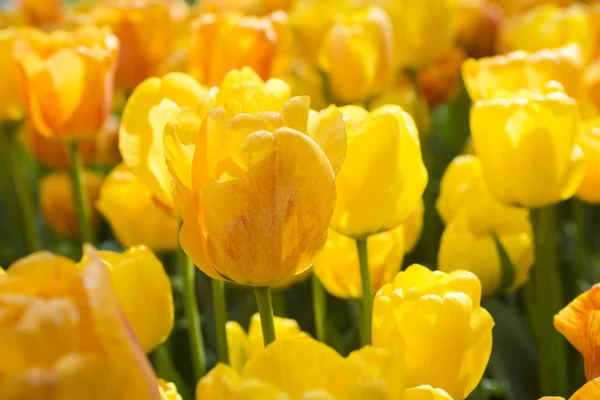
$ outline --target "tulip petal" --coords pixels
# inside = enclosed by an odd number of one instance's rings
[[[308,117],[308,126],[307,130],[308,134],[321,148],[327,156],[336,174],[338,173],[342,165],[346,155],[346,128],[342,114],[335,105],[330,105],[328,108],[319,112],[311,111]]]

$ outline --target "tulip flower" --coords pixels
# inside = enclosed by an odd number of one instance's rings
[[[600,377],[599,379],[595,379],[588,382],[573,394],[568,400],[584,400],[595,399],[600,396]],[[566,400],[562,397],[547,396],[539,399],[540,400]]]
[[[69,238],[77,238],[79,234],[79,226],[77,222],[77,216],[74,201],[72,195],[72,184],[67,172],[61,171],[59,172],[54,172],[43,177],[39,183],[39,194],[41,213],[45,222],[53,231],[62,236]],[[98,196],[103,177],[97,174],[86,170],[84,173],[84,183],[90,210],[92,210],[90,222],[94,231],[100,222],[98,214],[95,210],[94,204]]]
[[[286,13],[277,12],[261,18],[236,14],[201,14],[192,24],[190,55],[190,71],[201,83],[211,86],[219,85],[230,70],[237,69],[247,66],[251,67],[263,80],[273,77],[281,77],[289,67],[291,60],[291,37],[288,29]]]
[[[3,88],[0,94],[0,121],[17,121],[23,118],[25,105],[19,88],[18,71],[13,62],[4,62],[0,67],[0,78],[3,83]],[[15,37],[16,30],[13,27],[0,30],[0,56],[5,60],[10,60]]]
[[[104,180],[100,188],[99,196],[95,206],[99,212],[109,223],[113,232],[120,243],[126,247],[143,244],[155,251],[168,250],[174,250],[178,248],[178,238],[179,222],[177,217],[172,214],[154,199],[151,191],[126,167],[122,164],[113,170]]]
[[[581,75],[583,71],[583,58],[579,46],[574,44],[556,49],[545,49],[532,53],[517,51],[507,54],[477,60],[469,59],[463,63],[462,71],[466,86],[470,96],[474,101],[498,98],[509,98],[514,96],[524,89],[535,91],[544,91],[549,86],[559,83],[567,94],[574,98],[578,98],[581,91]]]
[[[600,344],[597,340],[600,326],[599,312],[600,308],[600,284],[596,284],[591,289],[577,297],[558,313],[554,318],[554,326],[582,355],[584,359],[586,376],[589,381],[600,377],[600,364],[599,360],[600,350]]]
[[[600,202],[600,118],[594,118],[586,121],[582,124],[581,135],[579,140],[579,144],[584,154],[585,160],[585,172],[583,180],[578,188],[575,196],[584,201],[591,203],[596,203]]]
[[[150,250],[143,246],[135,246],[122,253],[116,253],[102,250],[99,255],[108,268],[115,294],[142,349],[147,353],[151,351],[167,339],[173,327],[174,319],[173,298],[170,280],[158,258]]]
[[[551,4],[540,5],[525,12],[511,18],[504,23],[501,30],[499,40],[499,47],[504,52],[519,50],[534,52],[545,49],[556,49],[574,43],[580,47],[585,62],[589,62],[594,55],[596,48],[594,27],[590,15],[589,9],[585,4],[577,3],[564,8]]]
[[[419,75],[419,85],[428,103],[432,107],[440,104],[450,102],[458,93],[461,85],[460,78],[460,67],[463,61],[466,57],[464,51],[458,48],[453,48],[439,57],[436,62],[421,71]]]
[[[60,22],[63,17],[63,0],[18,0],[19,11],[26,23],[37,26]]]
[[[469,55],[476,58],[487,57],[494,55],[496,47],[497,37],[505,18],[503,10],[496,4],[484,1],[481,7],[480,13],[476,20],[466,33],[463,31],[460,36],[466,44]],[[468,4],[470,0],[465,0]]]
[[[348,134],[347,155],[336,182],[338,197],[331,224],[333,230],[353,238],[362,238],[397,227],[405,221],[420,201],[427,182],[427,172],[423,163],[417,130],[411,117],[399,107],[389,105],[378,108],[370,113],[360,107],[348,106],[340,108],[344,117]],[[374,176],[375,171],[381,171],[378,175]]]
[[[465,399],[475,388],[482,377],[491,353],[493,319],[485,309],[480,307],[481,285],[476,276],[467,271],[455,271],[448,274],[438,271],[434,272],[420,265],[414,265],[397,275],[392,283],[384,285],[376,295],[373,313],[373,343],[375,347],[393,348],[403,344],[405,353],[404,360],[406,386],[429,385],[443,389],[455,399]],[[431,368],[431,360],[435,360],[436,369]]]
[[[441,56],[452,48],[458,34],[459,24],[456,2],[452,0],[424,0],[420,1],[410,0],[387,1],[377,0],[372,3],[380,5],[389,13],[394,29],[394,41],[397,64],[400,68],[411,69],[420,69],[433,63]]]
[[[490,191],[497,200],[508,205],[520,205],[530,208],[542,207],[572,197],[584,176],[584,166],[583,153],[578,144],[580,117],[576,102],[564,94],[557,93],[521,95],[507,100],[499,99],[475,102],[471,112],[471,129],[475,150],[480,158],[483,176]]]
[[[36,130],[46,137],[71,140],[76,139],[95,138],[101,131],[110,110],[112,99],[114,70],[119,48],[118,39],[106,29],[98,29],[88,26],[72,32],[58,31],[47,33],[30,29],[20,31],[17,35],[13,47],[13,56],[19,71],[29,119]]]
[[[328,292],[335,296],[343,298],[357,299],[362,297],[361,279],[359,261],[355,247],[355,241],[330,229],[329,231],[326,245],[318,256],[314,266],[314,272]],[[367,240],[369,251],[369,265],[372,289],[374,293],[385,284],[391,281],[401,268],[404,255],[404,230],[402,226],[370,236]]]
[[[412,400],[426,399],[437,400],[451,400],[450,396],[443,390],[425,386],[406,388],[402,379],[402,352],[375,348],[369,346],[353,352],[346,359],[327,346],[308,337],[296,336],[279,340],[263,350],[238,373],[229,366],[219,364],[199,382],[196,391],[196,399],[215,398],[226,400],[237,400],[253,398],[329,399],[333,400],[368,399],[376,398]]]
[[[289,0],[205,0],[196,4],[196,8],[198,9],[198,13],[208,13],[237,12],[244,13],[250,15],[257,15],[262,16],[277,11],[287,11],[292,5],[293,1]]]
[[[65,399],[88,398],[92,393],[95,398],[146,399],[160,400],[156,378],[148,361],[138,344],[125,318],[111,284],[107,268],[93,249],[86,247],[86,260],[80,268],[68,259],[45,252],[33,254],[14,263],[6,276],[0,278],[0,311],[13,317],[0,320],[0,351],[2,355],[0,362],[0,398],[8,400],[17,399],[48,399],[48,396]]]
[[[178,393],[177,388],[174,383],[165,381],[161,379],[157,380],[159,386],[160,398],[162,400],[182,400],[182,396]]]
[[[319,65],[322,70],[327,73],[332,96],[339,103],[349,103],[365,100],[380,93],[390,85],[396,72],[393,49],[393,30],[391,21],[386,12],[378,7],[367,7],[341,15],[332,26],[323,39],[319,56]]]
[[[121,88],[131,90],[144,80],[155,75],[159,65],[169,57],[174,47],[177,12],[181,6],[178,3],[178,8],[172,7],[173,1],[145,0],[112,0],[93,8],[92,13],[92,20],[99,26],[109,27],[119,39],[121,46],[121,50],[116,75],[116,85]]]
[[[262,352],[264,345],[260,316],[257,312],[252,317],[250,321],[250,326],[247,334],[237,321],[228,321],[226,325],[227,335],[227,341],[229,349],[230,359],[230,364],[236,371],[241,372],[246,364]],[[274,317],[276,335],[279,340],[297,336],[308,336],[305,332],[301,331],[297,322],[292,319],[278,317]]]

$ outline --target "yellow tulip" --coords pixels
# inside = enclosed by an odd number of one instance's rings
[[[498,99],[475,102],[471,112],[471,131],[475,150],[481,161],[483,176],[490,191],[497,200],[508,205],[520,205],[530,208],[542,207],[569,198],[574,194],[583,178],[584,170],[583,152],[577,144],[579,133],[580,115],[575,101],[562,93],[524,95],[506,100]]]
[[[240,14],[203,14],[193,21],[192,26],[190,54],[190,71],[201,83],[211,86],[219,85],[229,71],[247,66],[251,67],[264,80],[273,77],[282,76],[289,66],[291,61],[291,38],[287,23],[287,15],[282,12],[277,12],[264,17],[244,16]]]
[[[158,202],[174,212],[174,202],[171,184],[171,178],[164,160],[163,131],[168,122],[183,113],[191,112],[203,118],[212,102],[207,89],[202,86],[190,76],[182,73],[170,73],[161,79],[157,78],[149,78],[137,87],[129,98],[123,111],[121,128],[119,134],[119,148],[125,164],[151,191]]]
[[[263,351],[264,346],[260,316],[257,312],[251,319],[248,335],[237,321],[227,321],[226,326],[227,342],[229,350],[230,364],[236,371],[241,372],[246,364]],[[292,319],[278,317],[274,317],[274,323],[277,340],[298,336],[308,336],[305,332],[301,331],[297,322]]]
[[[380,93],[390,85],[396,73],[394,62],[393,43],[393,29],[390,19],[385,11],[378,7],[371,6],[343,14],[337,19],[323,39],[319,56],[319,65],[322,70],[327,73],[332,97],[338,103],[349,103],[365,100]]]
[[[172,290],[170,281],[160,261],[152,252],[144,246],[135,246],[122,253],[100,251],[99,255],[108,268],[116,296],[141,347],[147,354],[167,339],[173,327],[174,316]]]
[[[600,117],[585,121],[582,125],[581,138],[578,140],[585,157],[585,175],[576,193],[576,197],[584,201],[592,203],[596,203],[600,202]]]
[[[406,386],[411,387],[426,384],[443,389],[455,399],[465,399],[477,385],[484,373],[492,348],[492,329],[494,322],[489,313],[480,306],[481,288],[480,283],[476,276],[466,271],[456,271],[448,274],[438,271],[434,272],[420,265],[414,265],[397,275],[393,282],[382,287],[375,297],[373,315],[373,343],[375,347],[393,348],[403,343],[405,351],[404,359]],[[433,359],[437,368],[430,368]]]
[[[505,22],[502,27],[499,37],[499,46],[503,52],[522,50],[529,52],[534,52],[545,49],[555,49],[574,43],[580,47],[585,62],[589,62],[594,55],[596,51],[595,32],[588,7],[580,2],[564,8],[552,4],[540,5],[530,10],[515,16]]]
[[[584,386],[583,386],[568,399],[570,400],[586,400],[595,399],[600,397],[600,378],[587,382]],[[561,397],[548,396],[546,397],[540,398],[540,400],[566,400]]]
[[[600,377],[600,344],[597,339],[600,332],[600,289],[600,284],[596,284],[591,289],[577,297],[572,301],[554,317],[554,326],[577,350],[583,356],[585,364],[585,372],[588,380],[592,380]]]
[[[19,87],[19,80],[18,71],[15,65],[10,60],[16,32],[14,28],[10,27],[0,30],[0,56],[5,61],[0,66],[0,78],[3,83],[3,88],[0,94],[0,120],[11,120],[16,121],[21,120],[25,112],[25,107]]]
[[[309,97],[295,97],[286,102],[280,109],[252,114],[230,114],[231,108],[215,107],[202,122],[192,118],[183,118],[168,125],[165,131],[165,152],[168,166],[175,182],[175,191],[180,200],[177,205],[184,222],[179,236],[182,247],[195,264],[209,276],[251,286],[269,286],[306,270],[312,265],[317,253],[325,244],[328,226],[335,202],[335,176],[345,156],[345,131],[341,113],[333,106],[320,113],[309,113]],[[262,103],[252,98],[255,108]]]
[[[581,91],[581,75],[583,71],[583,59],[579,46],[574,44],[553,50],[545,49],[530,54],[524,51],[516,51],[507,55],[501,55],[477,60],[472,58],[464,62],[462,69],[465,84],[470,96],[473,101],[497,98],[510,98],[523,89],[545,91],[549,85],[553,85],[558,82],[569,96],[578,98]]]
[[[44,221],[53,231],[62,236],[70,238],[76,238],[79,234],[79,227],[72,195],[72,183],[69,174],[63,170],[59,172],[54,172],[43,177],[39,183],[39,193],[41,213]],[[91,214],[91,223],[94,230],[97,227],[100,221],[96,210],[94,204],[98,196],[103,177],[95,173],[85,170],[83,175],[83,179]]]
[[[438,212],[447,225],[442,235],[438,257],[438,269],[447,272],[462,269],[472,272],[481,280],[484,295],[494,294],[498,289],[502,279],[500,257],[492,233],[496,233],[515,269],[513,282],[506,290],[512,292],[527,282],[529,271],[533,263],[533,250],[532,233],[528,210],[501,204],[491,195],[483,179],[480,160],[471,155],[464,155],[455,158],[449,166],[442,178],[440,196],[436,204]]]
[[[405,254],[410,253],[416,246],[420,240],[423,228],[424,210],[424,204],[422,200],[421,200],[403,224],[404,242],[404,248]]]
[[[360,269],[355,241],[330,229],[325,247],[318,256],[314,266],[314,272],[328,292],[335,296],[343,298],[353,298],[357,299],[362,297]],[[385,284],[391,281],[401,268],[404,255],[404,230],[402,226],[383,232],[371,236],[367,239],[370,276],[374,293]]]
[[[63,0],[18,0],[19,11],[27,24],[36,25],[44,25],[61,21],[63,17]]]
[[[370,2],[382,6],[388,13],[394,26],[394,39],[397,64],[400,68],[415,69],[420,69],[433,63],[441,56],[452,48],[458,34],[459,24],[456,0],[400,0],[396,1],[380,0],[371,0]]]
[[[491,2],[495,4],[500,6],[507,16],[511,16],[522,12],[537,6],[545,4],[553,4],[561,7],[565,7],[576,1],[574,0],[491,0]]]
[[[157,380],[159,386],[160,398],[162,400],[182,400],[182,396],[178,393],[177,388],[174,383],[168,382],[161,379]]]
[[[96,206],[101,215],[108,221],[116,237],[123,246],[128,247],[141,244],[145,245],[155,251],[174,250],[178,248],[178,237],[179,223],[178,218],[154,200],[152,192],[130,171],[122,164],[111,171],[102,184]]]
[[[116,83],[118,87],[131,90],[144,80],[156,74],[158,66],[169,57],[174,48],[176,22],[170,2],[158,0],[110,0],[92,9],[92,19],[97,25],[109,27],[119,39],[121,46],[121,50],[116,75]]]
[[[342,169],[338,175],[336,181],[338,197],[331,224],[333,230],[353,238],[361,238],[391,229],[403,223],[420,201],[427,182],[427,172],[423,163],[417,129],[412,118],[398,106],[387,105],[379,108],[369,113],[360,107],[348,106],[340,108],[344,117],[348,134],[347,155]]]
[[[36,130],[45,136],[60,139],[80,139],[96,137],[101,132],[110,111],[112,100],[114,71],[119,47],[118,39],[106,29],[98,29],[88,26],[72,32],[58,31],[47,33],[31,29],[22,30],[16,36],[12,53],[21,77],[21,81],[29,118]]]
[[[265,15],[277,11],[287,11],[291,6],[293,2],[292,0],[206,0],[197,3],[198,13],[204,13],[235,12],[239,12],[251,15]]]
[[[223,364],[218,365],[199,381],[196,391],[196,399],[220,399],[224,400],[261,399],[308,399],[341,400],[373,399],[434,400],[453,400],[445,391],[427,386],[422,386],[406,389],[403,378],[402,352],[368,346],[354,352],[345,359],[328,346],[307,337],[296,336],[291,338],[279,339],[265,349],[246,365],[242,372],[238,373],[232,368]]]
[[[45,252],[35,253],[14,263],[6,276],[0,279],[0,311],[11,318],[0,318],[0,398],[7,400],[26,399],[30,400],[95,398],[100,399],[117,398],[126,400],[141,399],[160,400],[156,378],[149,362],[137,343],[124,317],[111,284],[108,272],[94,249],[89,247],[85,249],[87,261],[79,269],[73,261]]]

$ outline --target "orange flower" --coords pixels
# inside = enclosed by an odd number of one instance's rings
[[[219,85],[227,73],[231,70],[249,66],[264,80],[283,75],[290,65],[290,35],[288,30],[286,13],[277,12],[265,17],[260,18],[235,14],[204,14],[198,17],[192,24],[192,29],[190,63],[190,72],[203,84],[212,86]]]
[[[121,88],[132,89],[145,79],[154,75],[156,70],[161,63],[166,60],[173,50],[176,26],[175,21],[179,8],[173,7],[173,1],[169,2],[158,0],[111,0],[94,12],[92,17],[98,25],[110,27],[121,43],[121,50],[116,75],[116,85]]]
[[[44,136],[61,139],[79,139],[95,137],[99,134],[110,111],[112,101],[114,69],[119,47],[117,38],[106,29],[98,29],[91,27],[84,27],[73,32],[57,31],[47,33],[32,29],[25,29],[18,33],[13,48],[13,57],[18,67],[29,118],[36,129]]]
[[[421,89],[428,100],[429,106],[434,106],[451,100],[458,92],[460,85],[461,65],[466,56],[462,49],[455,47],[440,57],[434,64],[420,72],[419,77],[419,81]]]
[[[33,25],[41,25],[60,21],[63,16],[63,11],[62,0],[19,0],[18,4],[20,12],[27,23]]]
[[[590,380],[600,377],[600,284],[596,284],[591,289],[577,297],[557,314],[554,318],[554,326],[583,356],[585,364],[585,371],[587,379]],[[580,397],[586,399],[595,397]]]
[[[80,270],[73,261],[47,252],[35,253],[14,263],[10,268],[7,275],[0,278],[0,358],[0,398],[7,400],[79,399],[92,397],[98,399],[113,399],[132,400],[137,399],[160,400],[156,378],[127,321],[112,287],[108,270],[92,247],[85,247],[86,260]]]
[[[71,238],[77,238],[79,229],[72,194],[71,181],[68,172],[57,172],[48,175],[42,178],[39,184],[39,192],[41,213],[46,224],[54,231],[60,235]],[[99,217],[94,205],[99,195],[100,186],[102,181],[102,176],[85,170],[83,177],[91,212],[91,222],[93,227],[97,226],[99,222]]]

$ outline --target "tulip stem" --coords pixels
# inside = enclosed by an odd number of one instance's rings
[[[265,347],[276,340],[275,328],[274,323],[274,318],[271,295],[271,288],[267,286],[265,287],[255,287],[254,290],[261,321],[261,325],[263,334],[263,339]]]
[[[201,327],[201,318],[198,309],[195,285],[195,270],[197,269],[180,247],[178,254],[178,259],[183,287],[184,307],[188,328],[188,336],[191,353],[194,381],[196,382],[206,373],[206,361],[203,337]]]
[[[373,306],[373,294],[370,273],[368,260],[367,239],[357,239],[356,242],[360,267],[360,271],[363,297],[362,311],[363,315],[362,322],[363,333],[362,338],[362,344],[363,346],[371,344],[371,325]]]
[[[327,311],[326,294],[324,289],[316,274],[313,271],[312,276],[312,286],[313,304],[314,320],[317,339],[323,343],[327,343],[326,330],[326,317]]]
[[[16,195],[19,206],[22,222],[24,226],[25,236],[29,250],[33,252],[39,251],[41,247],[40,242],[36,228],[35,205],[31,194],[28,189],[26,179],[24,175],[25,168],[22,164],[22,156],[17,133],[18,124],[11,122],[6,122],[2,124],[2,134],[6,136],[7,144],[7,154],[9,161]]]
[[[540,368],[540,388],[543,394],[551,393],[554,395],[566,397],[568,394],[566,344],[564,338],[553,328],[553,316],[564,306],[563,297],[563,290],[559,264],[555,209],[551,205],[543,208],[531,210],[531,219],[534,235],[535,265],[531,272],[526,296],[532,300],[527,302],[527,311],[539,346]]]
[[[71,141],[68,146],[69,148],[71,181],[72,187],[73,203],[75,206],[76,214],[79,226],[79,233],[83,243],[94,244],[94,239],[90,216],[89,201],[83,178],[83,165],[79,149],[79,141]]]
[[[585,221],[585,204],[580,200],[573,198],[571,200],[576,232],[575,231],[577,254],[577,259],[574,270],[577,274],[576,278],[577,282],[575,284],[578,289],[581,282],[585,282],[591,269],[589,266],[589,260],[590,262],[588,245],[586,241],[584,221]]]
[[[219,363],[229,364],[229,357],[226,330],[227,316],[227,309],[225,289],[225,282],[217,279],[211,279],[213,303],[217,336],[217,354]]]

